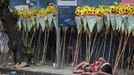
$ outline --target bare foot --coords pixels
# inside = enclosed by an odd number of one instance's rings
[[[21,62],[21,64],[19,66],[20,68],[28,66],[27,62]]]
[[[18,63],[14,66],[17,68],[22,68],[28,66],[27,62],[20,62],[22,63]]]
[[[16,63],[14,67],[19,67],[20,63]]]

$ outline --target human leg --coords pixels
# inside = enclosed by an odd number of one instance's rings
[[[73,68],[75,70],[81,68],[83,68],[81,67],[87,65],[90,64],[84,61],[82,62]]]

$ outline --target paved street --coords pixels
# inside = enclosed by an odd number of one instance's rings
[[[72,71],[71,67],[69,67],[58,69],[54,69],[53,67],[47,66],[43,65],[45,66],[33,66],[22,68],[15,69],[10,67],[8,68],[0,68],[0,71],[4,71],[3,72],[5,71],[5,73],[10,73],[11,71],[15,71],[16,70],[17,71],[19,75],[32,75],[30,74],[35,75],[47,75],[45,74],[50,75],[80,75],[78,74],[73,74]]]

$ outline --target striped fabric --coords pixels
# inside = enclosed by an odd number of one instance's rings
[[[7,54],[9,51],[8,42],[9,40],[8,36],[4,33],[0,32],[0,53],[3,54]]]
[[[9,51],[8,43],[9,39],[7,35],[1,31],[5,30],[3,29],[3,25],[0,19],[0,53],[3,54],[7,54]]]
[[[9,39],[7,35],[4,33],[0,32],[0,51],[1,54],[7,54],[9,51],[8,43]],[[1,30],[3,26],[2,22],[1,21],[0,19],[0,30],[1,32]]]
[[[0,32],[0,53],[3,54],[7,54],[9,51],[8,42],[9,40],[8,36],[4,33]]]

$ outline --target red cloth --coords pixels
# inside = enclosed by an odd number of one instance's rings
[[[94,63],[92,64],[91,65],[91,69],[92,73],[96,72],[99,65],[98,63]]]
[[[99,64],[100,63],[96,62],[94,63],[93,63],[89,66],[91,66],[91,75],[95,75],[94,74],[97,70],[99,66]],[[85,75],[85,71],[83,65],[82,68],[82,75]]]

